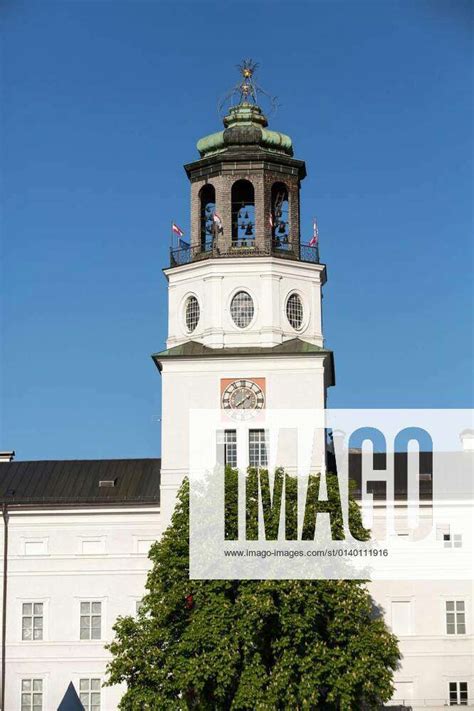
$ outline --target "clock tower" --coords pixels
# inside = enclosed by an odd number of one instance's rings
[[[168,309],[169,317],[167,349],[152,356],[162,375],[162,438],[161,505],[165,523],[169,520],[180,483],[189,470],[189,413],[191,409],[220,408],[245,413],[261,409],[316,409],[325,407],[327,387],[334,384],[333,353],[324,348],[321,301],[326,275],[325,265],[320,262],[318,245],[302,243],[300,231],[300,185],[306,174],[305,162],[294,157],[291,137],[268,128],[268,121],[258,104],[253,62],[246,61],[240,66],[242,78],[229,100],[238,99],[228,109],[223,129],[198,140],[199,159],[185,166],[191,189],[191,243],[179,242],[179,247],[171,249],[169,267],[163,270],[168,281]],[[254,428],[250,417],[247,431],[230,427],[223,432],[226,462],[235,467],[265,466],[267,462],[266,430]]]

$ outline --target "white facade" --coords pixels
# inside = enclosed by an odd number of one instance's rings
[[[161,477],[161,493],[163,526],[169,521],[180,484],[189,471],[189,412],[193,409],[219,409],[221,405],[221,380],[265,380],[266,407],[274,410],[289,408],[321,409],[325,408],[326,385],[328,374],[324,364],[324,355],[312,354],[304,357],[287,355],[277,356],[224,356],[204,358],[181,358],[174,360],[163,360],[162,381],[163,408],[162,425],[162,437],[163,447]],[[248,449],[244,446],[241,450],[240,464],[245,470],[248,465]],[[324,444],[322,440],[319,444],[319,463],[322,458]],[[278,463],[292,469],[287,459]]]
[[[296,337],[323,347],[321,311],[321,288],[325,281],[325,266],[321,265],[266,257],[233,257],[198,261],[173,269],[165,270],[169,285],[169,331],[166,347],[170,348],[192,339],[210,347],[270,347]],[[240,291],[245,291],[251,296],[255,309],[254,317],[246,328],[238,328],[232,320],[230,306],[233,297]],[[294,293],[299,294],[303,308],[303,320],[300,329],[292,328],[286,315],[287,298]],[[200,307],[200,318],[196,329],[192,333],[186,328],[185,311],[186,301],[189,296],[196,296]]]
[[[472,625],[473,605],[473,592],[472,583],[468,581],[379,581],[370,583],[370,590],[374,598],[384,611],[386,622],[398,637],[402,658],[401,668],[394,674],[395,691],[392,703],[410,706],[416,711],[439,711],[449,705],[450,683],[467,684],[469,708],[474,706],[474,638]],[[464,609],[465,632],[459,632],[458,626],[453,633],[448,634],[446,606],[448,602],[462,602]],[[458,615],[461,620],[462,611]]]
[[[79,693],[82,680],[105,680],[106,666],[110,656],[103,646],[113,638],[112,626],[119,615],[135,615],[137,606],[144,593],[144,586],[150,563],[147,556],[150,545],[161,535],[159,507],[94,508],[59,510],[37,510],[10,513],[9,534],[5,711],[21,711],[22,681],[41,680],[41,703],[33,711],[56,711],[71,680]],[[118,687],[99,688],[101,711],[115,711],[123,690]],[[81,603],[94,603],[100,622],[87,630],[87,614],[82,614],[82,636],[81,631]],[[31,631],[30,617],[35,617],[35,630]],[[35,605],[37,614],[33,616],[34,608],[27,605]],[[28,639],[32,636],[42,637],[38,639]]]

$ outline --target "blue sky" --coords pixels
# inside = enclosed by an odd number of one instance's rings
[[[197,158],[196,139],[219,128],[216,101],[237,79],[235,64],[249,55],[261,64],[258,81],[281,102],[271,126],[292,136],[297,157],[307,161],[308,175],[302,190],[302,224],[309,237],[313,213],[319,218],[322,257],[329,267],[323,314],[328,347],[335,351],[337,386],[329,393],[332,407],[464,407],[472,405],[472,5],[464,2],[361,2],[132,2],[98,1],[3,2],[2,93],[2,272],[1,449],[15,448],[18,459],[157,456],[160,452],[160,377],[149,356],[163,347],[166,336],[166,284],[161,268],[167,264],[170,220],[189,228],[189,192],[183,164]]]

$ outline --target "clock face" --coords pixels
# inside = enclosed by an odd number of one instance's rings
[[[239,410],[257,410],[263,408],[265,399],[263,391],[255,382],[248,380],[236,380],[227,386],[222,395],[222,406],[224,409]]]

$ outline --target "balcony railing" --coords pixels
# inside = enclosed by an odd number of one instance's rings
[[[308,244],[290,245],[282,245],[276,242],[266,245],[262,245],[256,246],[247,244],[224,248],[213,247],[203,248],[201,245],[185,247],[170,250],[170,266],[175,267],[207,259],[250,256],[256,257],[265,256],[272,256],[315,264],[319,264],[319,250],[318,246],[312,246]]]

